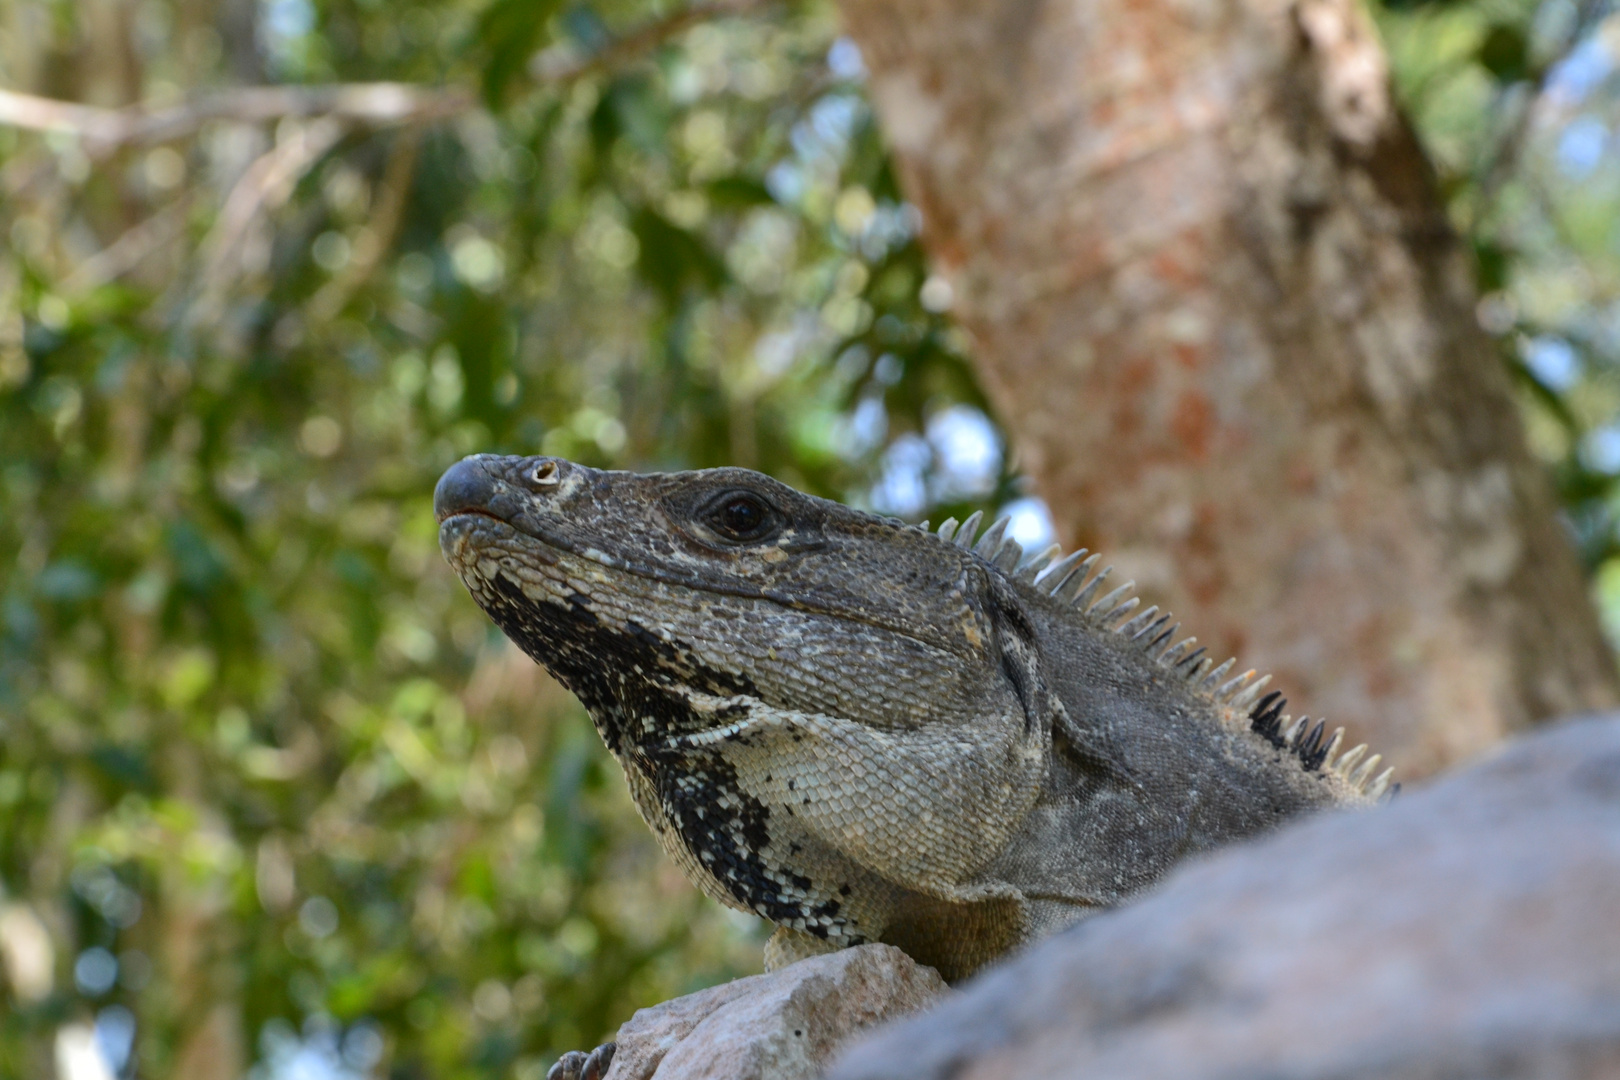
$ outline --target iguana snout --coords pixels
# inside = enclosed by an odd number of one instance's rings
[[[434,494],[435,515],[441,524],[461,514],[475,514],[506,522],[521,530],[532,532],[548,510],[566,514],[569,497],[575,495],[587,478],[579,476],[568,477],[568,470],[580,468],[560,459],[542,457],[522,458],[481,454],[464,458],[446,471],[436,486]]]
[[[437,520],[441,522],[458,513],[467,512],[483,513],[496,494],[495,480],[484,467],[481,455],[463,459],[446,471],[437,484],[434,493],[434,509]]]

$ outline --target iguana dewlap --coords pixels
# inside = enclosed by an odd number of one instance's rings
[[[1057,561],[1055,548],[1028,560],[999,524],[975,539],[979,516],[932,531],[803,494],[758,473],[735,468],[648,475],[595,470],[556,458],[475,455],[449,469],[434,495],[442,550],[473,596],[507,635],[583,701],[662,846],[708,896],[776,923],[766,966],[865,941],[887,941],[956,981],[1020,944],[1116,903],[1155,881],[1180,859],[1319,807],[1375,802],[1389,787],[1362,746],[1340,755],[1341,735],[1284,715],[1278,694],[1259,696],[1267,680],[1217,667],[1153,607],[1142,611],[1082,551]]]

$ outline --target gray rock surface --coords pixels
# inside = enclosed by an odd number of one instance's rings
[[[1620,719],[1611,716],[1567,722],[1516,742],[1491,759],[1377,810],[1328,816],[1188,865],[1139,902],[1088,921],[986,974],[925,1015],[885,1028],[843,1051],[829,1080],[986,1080],[1007,1077],[1384,1080],[1620,1078]]]
[[[870,944],[796,962],[772,973],[744,978],[636,1012],[618,1031],[616,1052],[606,1080],[811,1080],[821,1075],[829,1058],[840,1047],[873,1025],[918,1010],[947,990],[935,970],[918,965],[898,949],[883,944]]]

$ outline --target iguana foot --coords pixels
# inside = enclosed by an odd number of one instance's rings
[[[609,1042],[599,1046],[588,1055],[582,1052],[574,1051],[566,1053],[551,1067],[546,1076],[546,1080],[602,1080],[606,1075],[616,1050],[616,1042]]]

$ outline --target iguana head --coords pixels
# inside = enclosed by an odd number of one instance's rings
[[[443,551],[479,602],[515,641],[596,709],[613,709],[620,690],[637,683],[724,695],[748,692],[780,706],[854,716],[873,725],[902,730],[940,713],[980,704],[986,685],[1000,679],[994,608],[983,595],[992,587],[982,561],[918,529],[801,493],[761,474],[736,468],[649,475],[595,470],[556,458],[477,455],[448,470],[435,491]],[[634,725],[612,733],[613,738],[668,737],[673,731]],[[609,684],[596,685],[605,669],[616,671]]]
[[[442,550],[473,595],[507,635],[580,698],[629,774],[644,814],[666,840],[678,838],[696,875],[711,874],[729,899],[787,925],[846,940],[862,937],[848,878],[869,871],[922,886],[961,879],[993,856],[1033,803],[1045,772],[1051,724],[1031,641],[1004,578],[970,553],[921,530],[800,493],[758,473],[736,468],[646,475],[595,470],[556,458],[478,455],[451,467],[434,493]],[[885,819],[882,803],[906,812]]]

